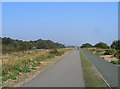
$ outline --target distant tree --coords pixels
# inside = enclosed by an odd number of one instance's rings
[[[37,49],[47,49],[48,48],[48,44],[46,43],[47,42],[41,39],[40,39],[36,41],[35,44]]]
[[[47,45],[48,43],[48,48],[56,48],[55,43],[54,42],[50,40],[46,40]]]
[[[105,49],[109,48],[109,47],[106,43],[100,42],[96,44],[95,45],[94,47]]]
[[[61,48],[66,47],[62,44],[53,42],[54,41],[48,40],[44,40],[40,39],[33,41],[28,41],[16,40],[18,39],[15,40],[8,37],[1,38],[0,36],[0,41],[2,38],[2,44],[3,48],[2,46],[3,53],[18,51],[22,51],[34,49],[41,49],[56,48]]]
[[[86,44],[82,44],[81,48],[87,48],[94,47],[89,43],[84,43]]]
[[[56,48],[65,48],[64,44],[61,44],[57,42],[58,43],[55,43]]]
[[[4,37],[3,39],[2,37],[2,44],[8,45],[6,44],[12,44],[13,42],[13,40],[12,39],[8,37]]]

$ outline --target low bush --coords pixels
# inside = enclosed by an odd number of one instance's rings
[[[114,54],[114,50],[105,50],[104,56],[105,55],[113,55]]]
[[[48,55],[47,58],[49,59],[54,57],[54,55],[50,54],[52,55]]]
[[[98,53],[103,52],[100,50],[95,51]]]
[[[116,61],[111,61],[111,63],[116,64],[120,64],[120,60]]]
[[[116,51],[116,53],[114,55],[114,57],[118,57],[116,58],[120,59],[120,50]]]
[[[61,53],[56,49],[54,49],[52,50],[48,53],[56,55],[57,56],[61,56]]]
[[[2,81],[2,82],[6,81],[10,78],[7,74],[6,76],[3,76]]]
[[[27,64],[31,62],[31,60],[29,59],[27,60],[23,60],[22,63],[26,65]]]
[[[30,68],[33,70],[36,70],[36,68],[34,67]]]
[[[16,64],[14,67],[14,70],[18,71],[22,71],[21,70],[20,64]]]
[[[29,67],[25,65],[21,70],[21,72],[30,72],[30,71]]]

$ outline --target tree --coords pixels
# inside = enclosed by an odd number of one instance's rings
[[[94,47],[105,49],[109,48],[109,47],[106,43],[100,42],[96,44],[95,45]]]
[[[117,50],[120,50],[120,40],[118,40],[114,41],[111,45],[111,48],[113,48]]]
[[[93,47],[90,43],[86,43],[82,45],[81,48],[88,48]]]
[[[36,41],[35,45],[37,49],[47,49],[48,47],[48,45],[44,40],[40,39]]]

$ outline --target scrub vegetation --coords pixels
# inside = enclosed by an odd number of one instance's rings
[[[15,80],[18,78],[16,77],[23,74],[21,73],[27,73],[33,71],[31,70],[36,70],[38,66],[39,66],[44,62],[46,62],[50,60],[56,56],[60,56],[64,54],[64,53],[70,49],[67,48],[64,48],[60,49],[54,49],[38,50],[27,51],[21,52],[14,52],[10,54],[6,54],[2,56],[2,82],[7,81],[9,79]]]
[[[38,66],[40,66],[44,63],[48,63],[46,62],[57,56],[61,56],[67,51],[72,50],[69,48],[64,48],[66,47],[62,44],[53,42],[54,41],[49,40],[45,40],[39,39],[35,41],[29,41],[15,40],[8,37],[9,38],[6,37],[2,38],[0,38],[1,39],[2,39],[2,54],[3,52],[2,57],[2,82],[4,82],[10,79],[15,80],[24,73],[28,73],[32,71],[33,70],[37,70]]]
[[[82,45],[81,48],[83,48],[87,51],[97,55],[104,59],[105,60],[114,64],[115,64],[119,65],[120,63],[120,59],[119,61],[120,57],[120,40],[118,40],[114,41],[111,45],[112,46],[108,46],[106,43],[100,42],[98,43],[93,46],[91,44],[87,43]]]

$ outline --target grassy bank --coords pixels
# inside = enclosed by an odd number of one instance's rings
[[[40,66],[53,58],[57,56],[61,56],[62,55],[67,51],[71,50],[67,48],[62,48],[64,49],[57,49],[41,50],[26,51],[20,52],[16,52],[9,54],[3,55],[2,58],[2,82],[4,82],[10,79],[15,80],[19,77],[17,76],[21,76],[22,74],[31,72],[33,70],[37,70],[38,66]]]
[[[87,58],[81,50],[80,51],[80,55],[82,63],[83,70],[84,76],[86,87],[107,87],[106,83],[105,83],[98,73],[96,71],[92,65],[88,60]]]

